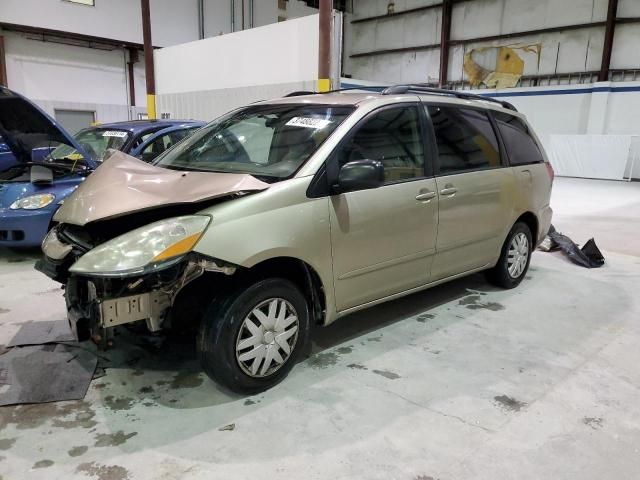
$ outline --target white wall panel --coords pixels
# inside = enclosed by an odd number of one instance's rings
[[[120,121],[137,118],[138,113],[146,112],[145,83],[145,75],[142,63],[136,65],[134,75],[137,108],[129,108],[128,77],[123,50],[106,51],[49,43],[27,39],[23,35],[5,32],[5,40],[8,81],[9,87],[33,100],[54,117],[54,109],[84,110],[96,112],[96,121],[102,123]]]
[[[388,11],[389,0],[354,0],[354,14],[355,18],[365,18],[374,16],[385,15]],[[410,9],[441,3],[441,0],[394,0],[395,6],[395,12],[399,12]]]
[[[623,24],[616,27],[614,39],[614,44],[611,61],[611,68],[616,69],[640,69],[640,24]],[[637,1],[640,5],[640,0]]]
[[[204,0],[205,26],[205,37],[212,37],[229,33],[231,28],[231,8],[229,0]]]
[[[607,0],[564,0],[560,3],[556,0],[475,0],[454,5],[452,15],[452,38],[459,39],[464,39],[526,31],[536,29],[557,27],[606,20]]]
[[[575,86],[513,89],[500,91],[513,95],[503,99],[512,103],[528,118],[551,157],[557,158],[563,152],[555,152],[552,138],[561,135],[576,135],[571,141],[578,142],[584,137],[583,148],[596,138],[601,138],[603,142],[607,142],[607,137],[620,135],[633,136],[640,135],[636,112],[640,111],[640,82],[604,82],[593,84]],[[632,173],[626,172],[627,176],[640,178],[640,161],[638,161]],[[592,154],[588,162],[606,162],[608,158],[594,158]],[[636,145],[632,153],[640,158],[640,146]],[[616,156],[624,164],[628,159],[626,154]],[[597,90],[612,88],[610,92]],[[550,92],[562,93],[558,95],[549,95]],[[596,92],[590,93],[591,88],[596,88]],[[577,175],[573,169],[573,173],[565,173],[569,175]],[[626,88],[632,91],[619,91]],[[492,93],[486,90],[479,93]],[[594,175],[592,171],[586,175]],[[597,178],[605,178],[601,175]]]
[[[9,87],[30,98],[62,101],[128,105],[125,58],[123,50],[105,51],[38,41],[25,38],[21,35],[5,32],[5,40],[8,82]]]
[[[277,1],[266,1],[254,0],[254,27],[257,27],[277,23],[278,19],[278,8]],[[228,0],[223,0],[228,2]],[[316,9],[315,13],[317,13]]]
[[[618,17],[624,18],[625,17],[640,17],[640,2],[637,0],[619,0],[618,9]]]
[[[393,16],[366,22],[352,24],[350,20],[387,14],[388,0],[353,0],[355,14],[346,16],[344,74],[369,80],[398,78],[397,64],[407,64],[388,55],[352,58],[352,54],[439,43],[441,9],[437,8],[424,12]],[[606,19],[608,0],[475,0],[453,4],[451,39],[461,40],[602,21]],[[558,32],[454,46],[450,49],[449,81],[465,80],[463,69],[464,54],[473,48],[491,46],[518,46],[541,43],[542,47],[540,58],[535,55],[518,52],[525,61],[524,75],[550,75],[561,73],[596,71],[600,69],[604,40],[604,26],[577,30],[566,30]],[[617,27],[612,60],[612,68],[640,68],[640,29],[636,23]],[[429,61],[419,69],[407,68],[401,70],[407,74],[399,80],[403,82],[416,81],[415,71],[427,72],[429,78],[439,78],[439,61],[432,62],[433,55],[427,55]],[[640,17],[640,0],[620,0],[618,17]],[[399,0],[395,2],[395,13],[407,9],[441,2]],[[386,73],[384,65],[393,65],[396,71]],[[406,57],[406,52],[391,55]]]
[[[142,43],[142,31],[140,3],[138,0],[97,0],[95,7],[88,6],[57,0],[0,0],[0,22],[32,26],[121,40],[131,42]],[[152,34],[154,45],[163,46],[191,41],[198,39],[197,0],[151,0]]]
[[[70,102],[49,100],[37,99],[31,99],[50,115],[55,118],[55,109],[89,111],[95,112],[95,118],[97,123],[108,123],[121,121],[138,118],[138,113],[146,113],[146,108],[136,107],[128,107],[127,105],[94,103],[90,102]]]
[[[433,9],[414,13],[414,14],[377,20],[369,22],[357,23],[350,26],[352,43],[349,47],[351,53],[357,53],[378,50],[394,49],[419,45],[429,45],[439,43],[440,39],[440,9]]]
[[[298,0],[287,0],[287,7],[285,12],[284,10],[285,15],[288,20],[304,17],[305,16],[317,14],[318,10],[307,5],[306,2]],[[274,3],[277,11],[277,1],[272,3]],[[281,15],[283,11],[279,11]],[[268,2],[260,2],[263,3],[270,3]]]
[[[640,112],[640,92],[626,92],[608,95],[608,107],[606,113],[605,121],[606,129],[605,133],[620,134],[631,134],[640,135],[640,126],[638,120],[638,112]]]
[[[415,82],[423,82],[436,81],[438,78],[433,76],[434,70],[437,75],[437,70],[439,63],[439,51],[429,50],[430,51],[409,52],[398,54],[387,54],[361,58],[357,59],[357,66],[356,70],[361,78],[365,78],[370,81],[388,83]],[[348,69],[344,70],[348,73]]]
[[[157,93],[161,94],[192,92],[313,80],[317,78],[318,54],[318,14],[298,19],[158,50],[155,53]]]
[[[177,93],[159,95],[157,109],[159,113],[169,113],[172,118],[195,119],[209,121],[227,112],[244,105],[257,101],[280,97],[285,94],[295,91],[315,89],[315,81],[284,83],[270,85],[262,85],[214,90]]]

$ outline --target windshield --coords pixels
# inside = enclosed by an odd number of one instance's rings
[[[128,131],[102,128],[91,128],[82,130],[75,135],[76,140],[90,156],[98,162],[102,162],[106,156],[107,150],[111,149],[120,150],[128,141],[131,135]],[[71,146],[62,144],[51,153],[50,157],[53,161],[65,159],[77,161],[82,160],[82,156]]]
[[[191,137],[159,157],[155,164],[162,167],[180,170],[190,170],[232,173],[243,173],[274,180],[286,178],[294,174],[298,169],[318,148],[341,123],[353,112],[354,108],[295,104],[297,105],[272,105],[254,106],[232,112],[218,119],[197,132]]]

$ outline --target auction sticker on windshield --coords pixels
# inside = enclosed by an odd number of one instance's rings
[[[129,134],[125,131],[106,131],[102,133],[103,138],[104,137],[114,137],[123,138],[127,136]]]
[[[317,129],[321,129],[327,126],[332,123],[330,120],[316,118],[302,117],[295,117],[286,123],[286,126],[294,126],[308,128]]]

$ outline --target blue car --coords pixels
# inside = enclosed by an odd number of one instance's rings
[[[110,149],[118,150],[148,162],[152,161],[161,153],[205,124],[204,122],[179,120],[136,120],[103,124],[81,130],[74,137],[75,141],[83,147],[87,154],[96,160],[98,164],[102,162]],[[69,145],[59,147],[51,153],[52,157],[65,157],[73,153]]]
[[[60,125],[37,106],[25,98],[5,88],[0,86],[0,132],[5,148],[0,154],[0,179],[0,246],[16,248],[39,246],[50,228],[53,215],[59,206],[93,170],[97,168],[106,156],[109,149],[117,149],[149,162],[165,150],[203,125],[203,122],[166,120],[122,122],[102,125],[85,129],[72,136]]]
[[[5,170],[17,164],[17,161],[11,150],[4,140],[0,134],[0,171]]]

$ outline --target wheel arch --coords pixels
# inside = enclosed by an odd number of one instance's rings
[[[539,223],[537,218],[535,214],[529,211],[527,211],[520,215],[514,223],[514,225],[519,222],[525,223],[529,228],[531,232],[534,248],[538,241],[538,235]]]
[[[239,273],[242,278],[246,281],[273,277],[285,278],[299,287],[305,297],[309,302],[311,309],[311,316],[314,322],[318,324],[324,324],[326,320],[327,300],[325,291],[325,287],[318,272],[310,265],[305,261],[292,257],[283,257],[276,257],[261,261],[249,268],[242,269]]]

